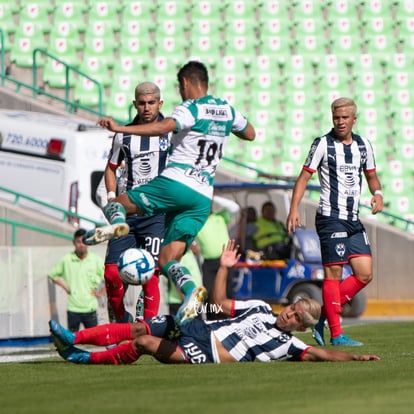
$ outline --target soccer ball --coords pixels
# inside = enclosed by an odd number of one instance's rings
[[[131,248],[124,251],[121,255],[118,261],[118,268],[121,279],[126,283],[133,285],[142,285],[148,282],[153,275],[155,266],[154,260],[151,254],[146,250],[138,248]]]

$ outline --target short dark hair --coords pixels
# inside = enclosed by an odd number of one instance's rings
[[[82,228],[79,228],[79,229],[75,231],[74,235],[74,239],[81,237],[86,233],[86,230]]]
[[[181,84],[184,77],[190,80],[191,82],[196,83],[200,82],[208,85],[209,80],[208,71],[206,67],[202,62],[196,61],[190,61],[183,66],[182,66],[177,75],[178,82]]]

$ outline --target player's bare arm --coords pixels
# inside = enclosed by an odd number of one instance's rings
[[[301,223],[299,211],[299,204],[302,199],[306,189],[308,182],[312,175],[308,170],[302,169],[293,189],[292,197],[290,206],[290,210],[286,222],[286,227],[289,234],[295,232],[296,228],[301,226]]]
[[[251,123],[249,122],[248,121],[247,126],[244,131],[240,132],[233,132],[234,135],[243,140],[253,141],[254,140],[256,135],[255,130]]]
[[[166,118],[159,122],[153,123],[134,125],[121,125],[117,124],[115,120],[111,117],[104,117],[98,120],[97,124],[113,132],[119,133],[123,133],[135,135],[158,136],[166,134],[177,129],[176,121],[172,118]]]
[[[383,195],[381,189],[381,185],[378,177],[376,172],[365,172],[365,176],[367,181],[368,186],[373,197],[371,199],[372,214],[376,214],[382,211],[384,207],[383,200]]]
[[[232,303],[232,299],[227,298],[226,287],[227,285],[228,269],[232,267],[237,263],[240,258],[240,253],[238,253],[239,245],[236,245],[234,240],[230,240],[227,245],[228,246],[223,246],[222,254],[220,260],[220,266],[217,273],[215,280],[214,288],[212,294],[212,298],[214,303],[221,306],[223,312],[227,315],[231,315]]]
[[[360,355],[337,350],[324,349],[324,348],[311,347],[306,353],[304,357],[304,361],[322,362],[325,361],[341,362],[352,361],[374,361],[381,360],[379,356],[372,354],[364,354]]]

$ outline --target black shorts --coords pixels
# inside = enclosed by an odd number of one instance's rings
[[[108,243],[105,260],[105,264],[116,264],[122,252],[130,248],[144,248],[150,252],[154,258],[156,266],[158,266],[158,259],[160,248],[164,238],[165,215],[161,214],[160,215],[150,216],[143,216],[135,215],[127,217],[126,221],[130,228],[129,234],[123,237],[111,239]]]
[[[320,241],[322,260],[322,265],[344,264],[348,263],[350,258],[357,256],[372,256],[369,240],[364,227],[360,220],[354,221],[348,221],[317,214],[315,221],[316,228]]]

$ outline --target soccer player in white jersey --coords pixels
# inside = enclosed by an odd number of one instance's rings
[[[195,364],[237,362],[265,362],[290,360],[295,361],[358,361],[379,360],[378,356],[369,354],[361,355],[309,346],[291,334],[292,330],[303,331],[317,323],[322,307],[314,300],[304,298],[285,308],[279,315],[273,314],[271,307],[265,302],[258,300],[240,301],[227,298],[226,293],[228,269],[236,264],[240,256],[233,239],[223,249],[213,291],[213,300],[229,318],[216,321],[206,321],[199,318],[189,319],[188,323],[178,328],[171,315],[161,316],[133,323],[119,324],[107,324],[73,333],[52,320],[49,324],[59,354],[69,362],[80,364],[131,364],[144,354],[152,355],[162,363],[190,363]],[[89,344],[107,346],[107,350],[91,352],[74,345]]]
[[[126,215],[135,214],[166,214],[164,241],[160,251],[159,264],[162,273],[172,280],[186,297],[177,313],[177,319],[184,323],[194,309],[193,302],[202,301],[206,295],[205,287],[196,288],[187,269],[180,264],[180,259],[206,221],[209,213],[213,194],[214,176],[228,139],[231,133],[244,140],[252,141],[255,137],[255,130],[243,115],[225,101],[208,95],[208,72],[203,63],[196,61],[190,61],[181,68],[177,75],[180,94],[184,102],[176,107],[171,116],[157,123],[127,126],[118,125],[110,116],[99,119],[98,124],[114,132],[139,135],[158,136],[173,132],[170,154],[166,168],[150,182],[117,197],[104,208],[104,212],[111,225],[91,230],[84,236],[85,244],[95,244],[127,233]]]
[[[306,189],[307,184],[313,173],[318,172],[321,187],[320,200],[315,219],[316,228],[320,240],[322,259],[325,275],[322,287],[323,301],[322,315],[314,330],[314,338],[321,346],[325,346],[324,331],[325,320],[327,320],[330,330],[332,345],[359,346],[363,344],[343,334],[340,317],[342,305],[351,299],[372,280],[373,274],[371,249],[365,229],[359,218],[359,204],[363,174],[366,179],[370,191],[373,196],[371,200],[372,214],[376,214],[383,210],[383,195],[377,174],[372,146],[368,140],[352,132],[357,119],[357,107],[354,101],[348,98],[338,98],[331,105],[333,128],[329,133],[314,140],[301,172],[294,186],[289,213],[287,219],[288,232],[294,232],[297,226],[301,225],[299,205]],[[346,262],[350,264],[353,274],[341,282],[343,267]]]

